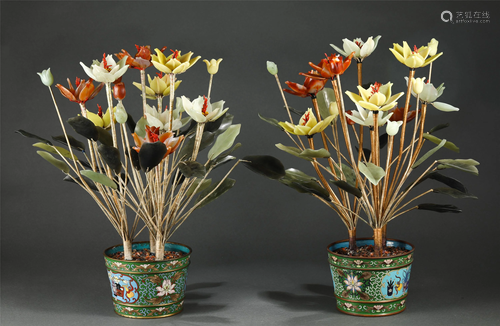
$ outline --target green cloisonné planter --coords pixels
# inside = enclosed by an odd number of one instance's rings
[[[111,287],[114,310],[118,315],[133,318],[160,318],[175,315],[182,311],[185,294],[187,271],[190,261],[191,249],[183,244],[168,242],[165,246],[165,251],[177,251],[182,253],[182,258],[151,262],[137,261],[129,261],[110,258],[110,256],[119,251],[123,251],[123,246],[119,245],[106,249],[104,253],[105,262]],[[138,242],[132,244],[132,250],[149,249],[149,242]]]
[[[359,258],[333,253],[337,249],[348,246],[348,240],[337,241],[328,246],[328,256],[334,287],[338,310],[347,314],[359,316],[384,316],[397,314],[405,310],[411,269],[411,265],[413,261],[414,246],[404,241],[388,239],[387,246],[404,248],[410,251],[397,256],[378,258]],[[373,239],[357,239],[357,246],[373,245]]]

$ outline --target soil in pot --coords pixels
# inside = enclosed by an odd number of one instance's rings
[[[358,247],[356,250],[350,250],[348,247],[340,248],[334,251],[335,253],[348,256],[355,257],[375,257],[374,249],[374,245],[366,245]],[[382,253],[380,257],[390,257],[405,254],[411,251],[405,248],[395,247],[390,247],[384,246]]]
[[[155,261],[156,257],[155,253],[151,253],[149,249],[145,248],[140,250],[134,249],[132,252],[132,261]],[[177,259],[183,256],[184,255],[180,252],[176,251],[165,251],[164,258],[163,260],[176,259]],[[123,251],[118,251],[111,256],[111,258],[116,259],[122,260],[124,259],[124,255]]]

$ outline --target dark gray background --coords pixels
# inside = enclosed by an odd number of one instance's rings
[[[499,316],[498,255],[498,119],[498,49],[500,10],[498,2],[289,2],[285,1],[249,2],[1,2],[1,29],[2,255],[2,325],[128,325],[134,323],[188,325],[214,324],[269,325],[391,324],[396,325],[493,325]],[[317,62],[334,51],[328,44],[342,45],[342,38],[382,36],[377,49],[365,62],[365,81],[394,82],[394,92],[404,91],[407,69],[387,50],[393,43],[426,44],[433,36],[440,41],[439,50],[445,53],[434,65],[433,83],[445,82],[446,89],[441,100],[461,108],[459,112],[445,113],[430,108],[428,126],[450,121],[451,126],[437,135],[455,142],[461,149],[460,155],[442,149],[436,156],[454,158],[473,158],[481,162],[479,177],[452,171],[448,174],[462,180],[479,200],[460,200],[439,196],[429,197],[426,201],[455,204],[463,209],[462,215],[413,212],[390,222],[388,236],[409,241],[417,247],[406,311],[398,316],[378,319],[366,319],[346,316],[336,311],[326,253],[328,243],[347,237],[345,228],[335,213],[315,199],[254,174],[240,165],[232,175],[237,181],[233,190],[202,210],[195,212],[171,240],[191,245],[193,252],[184,313],[170,319],[139,322],[114,315],[101,251],[121,241],[93,201],[77,186],[63,182],[61,173],[41,160],[31,146],[32,141],[13,132],[21,128],[47,138],[61,133],[51,98],[36,73],[50,66],[57,83],[65,84],[66,78],[86,77],[78,62],[89,64],[106,53],[117,53],[123,48],[134,54],[135,44],[191,51],[205,58],[225,58],[214,80],[212,99],[224,99],[237,123],[242,123],[238,155],[269,154],[280,158],[288,166],[315,173],[309,165],[277,150],[273,144],[289,140],[284,134],[259,119],[257,113],[285,121],[286,117],[275,80],[266,70],[266,60],[277,62],[281,81],[304,81],[297,73],[309,70],[308,61]],[[194,98],[207,91],[208,81],[205,64],[201,61],[183,75],[178,93]],[[440,17],[442,12],[489,11],[490,23],[445,24]],[[124,104],[131,114],[140,112],[139,92],[130,82],[140,80],[135,69],[124,76],[129,92]],[[78,107],[55,92],[65,119],[78,114]],[[355,91],[356,75],[354,64],[342,78],[344,90]],[[290,105],[305,110],[310,104],[309,100],[287,96]],[[359,235],[371,236],[370,228],[360,224]],[[89,107],[106,103],[102,93]]]

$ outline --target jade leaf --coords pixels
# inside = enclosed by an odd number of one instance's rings
[[[82,177],[90,188],[95,191],[99,191],[98,190],[94,182],[88,178],[82,175]],[[76,181],[68,175],[63,178],[63,181],[67,181],[70,182],[83,186],[83,185],[77,177],[76,179],[78,180]]]
[[[214,169],[221,165],[222,165],[232,160],[236,159],[236,157],[229,155],[237,149],[242,146],[241,143],[237,143],[229,150],[223,153],[218,157],[214,160],[209,161],[207,168],[212,168]]]
[[[280,130],[284,130],[283,129],[279,124],[279,121],[277,119],[264,117],[262,115],[258,114],[259,118],[264,121],[280,129]]]
[[[313,159],[308,157],[302,156],[300,156],[301,152],[301,150],[295,147],[289,146],[284,145],[280,143],[279,143],[275,145],[277,148],[285,152],[300,158],[310,161],[314,160]]]
[[[97,141],[99,136],[98,130],[92,121],[84,117],[80,116],[76,116],[76,117],[71,118],[67,121],[75,131],[76,132],[81,135],[88,139],[91,139]]]
[[[414,186],[418,185],[419,184],[427,179],[430,179],[435,180],[461,192],[468,194],[468,191],[466,187],[458,180],[441,174],[437,172],[430,172],[432,173],[428,173],[417,182]]]
[[[70,170],[69,166],[63,161],[57,159],[53,157],[50,153],[43,151],[37,151],[37,155],[38,154],[47,161],[65,173],[68,174]]]
[[[306,158],[328,158],[332,156],[330,154],[326,149],[322,148],[323,149],[314,150],[310,149],[306,149],[299,154],[299,157]]]
[[[121,162],[120,153],[118,149],[112,146],[104,145],[106,144],[102,144],[98,146],[98,151],[100,155],[107,165],[117,173],[120,173],[122,166]]]
[[[348,165],[344,163],[341,164],[342,171],[344,175],[346,180],[344,180],[352,186],[355,186],[356,182],[356,176],[354,170]],[[334,166],[335,171],[337,176],[340,178],[341,176],[342,175],[337,167],[338,166]]]
[[[431,134],[442,129],[449,127],[450,124],[448,123],[444,123],[446,124],[440,124],[434,127],[430,130],[429,131],[428,133]]]
[[[330,112],[329,107],[331,102],[336,102],[335,94],[333,89],[325,87],[320,91],[317,94],[317,100],[319,109],[322,119],[324,119],[329,116],[331,115]]]
[[[254,156],[247,156],[243,158],[243,162],[245,166],[255,173],[261,174],[269,178],[274,179],[279,179],[285,176],[286,174],[284,167],[281,161],[276,158],[272,156],[266,155],[256,155]]]
[[[218,118],[220,119],[206,123],[204,129],[206,131],[215,132],[219,130],[221,126],[225,116],[228,113],[226,113],[222,116]]]
[[[446,194],[454,198],[462,199],[463,198],[468,198],[477,199],[477,197],[471,194],[462,192],[453,188],[443,187],[444,188],[439,188],[433,189],[433,192],[436,193],[442,194]]]
[[[223,152],[229,149],[233,145],[234,141],[240,132],[241,124],[232,125],[227,128],[223,133],[218,136],[213,147],[209,150],[208,157],[209,160],[212,160],[218,156]]]
[[[105,175],[91,170],[81,170],[80,173],[84,176],[88,178],[93,181],[112,188],[117,190],[117,185],[115,182]]]
[[[424,138],[436,144],[440,144],[442,140],[439,138],[424,132],[423,137]],[[455,144],[447,140],[444,146],[444,147],[455,152],[459,153],[460,150],[459,149]]]
[[[288,109],[289,107],[290,112],[291,112],[300,116],[304,115],[305,113],[305,111],[301,111],[289,106]],[[286,110],[286,106],[282,107]]]
[[[139,156],[138,152],[131,147],[129,149],[130,153],[130,157],[132,162],[132,164],[136,170],[140,170],[141,168],[140,163]],[[129,154],[127,151],[126,155],[128,156]]]
[[[140,165],[143,170],[147,172],[155,167],[162,161],[167,151],[166,145],[161,142],[155,142],[153,143],[143,143],[139,152],[139,159]]]
[[[210,186],[212,180],[210,179],[206,179],[204,180],[200,178],[197,178],[188,189],[185,196],[187,198],[194,194],[196,194],[204,190],[209,186]],[[197,188],[200,183],[201,181],[201,184],[197,190]]]
[[[363,195],[362,194],[361,192],[358,188],[351,186],[348,182],[341,180],[334,181],[332,180],[329,182],[331,182],[341,189],[342,189],[354,195],[359,198]]]
[[[52,154],[59,155],[61,155],[69,159],[78,161],[78,159],[75,155],[71,155],[71,153],[67,150],[61,147],[57,146],[52,146],[48,145],[45,143],[40,142],[32,145],[33,146],[44,150]]]
[[[134,130],[135,134],[141,138],[144,138],[146,135],[146,130],[145,128],[147,124],[147,120],[143,117],[142,117],[136,122]]]
[[[198,162],[194,161],[181,161],[178,166],[181,172],[186,178],[197,177],[204,177],[206,173],[206,169],[204,165]]]
[[[36,139],[41,141],[44,143],[49,144],[47,145],[52,145],[52,143],[48,140],[33,134],[25,131],[23,130],[16,130],[15,132],[20,134],[25,137],[30,138]]]
[[[136,124],[132,116],[128,113],[128,115],[126,123],[128,128],[131,133],[134,133],[135,131]]]
[[[71,135],[67,135],[69,142],[71,147],[79,151],[83,152],[85,151],[85,147],[84,143],[76,139],[72,136]],[[67,138],[63,135],[58,135],[60,136],[52,136],[52,139],[67,146],[68,146],[66,139]]]
[[[215,200],[233,187],[236,181],[233,179],[227,178],[220,182],[210,184],[206,189],[201,192],[197,199],[196,204],[203,200],[203,202],[196,208],[200,208]],[[211,192],[217,187],[217,188],[212,194]]]
[[[192,157],[195,141],[195,136],[191,136],[188,141],[184,140],[184,144],[182,149],[179,153],[179,158],[189,159]],[[200,146],[199,151],[201,151],[212,144],[214,141],[216,134],[212,132],[206,131],[202,134],[202,138]]]
[[[235,116],[231,114],[226,112],[224,115],[214,122],[216,122],[220,120],[222,121],[217,130],[217,131],[214,133],[219,134],[228,129],[232,124],[234,117]]]
[[[106,145],[109,146],[113,146],[113,139],[110,133],[102,127],[97,126],[95,127],[98,133],[98,139],[101,143]]]
[[[330,197],[328,191],[321,186],[318,182],[317,179],[302,172],[302,171],[292,168],[286,170],[285,176],[279,179],[279,182],[292,188],[301,193],[307,193],[314,194],[330,202]]]
[[[365,163],[363,162],[359,162],[358,167],[360,172],[367,177],[370,182],[375,185],[377,185],[381,179],[385,176],[385,172],[384,169],[370,162]]]
[[[463,211],[456,206],[444,204],[438,204],[424,203],[418,205],[417,208],[421,210],[429,210],[441,213],[450,212],[455,213],[459,213]]]
[[[430,150],[416,161],[412,166],[412,169],[414,169],[418,167],[421,164],[428,158],[445,145],[446,141],[446,139],[443,139],[437,146]]]
[[[479,165],[480,163],[472,159],[441,159],[436,162],[440,163],[437,168],[440,170],[442,169],[453,168],[463,171],[468,172],[472,174],[477,175],[479,174],[478,170],[475,166]]]

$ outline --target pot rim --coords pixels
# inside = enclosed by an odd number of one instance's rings
[[[192,249],[188,246],[184,244],[176,242],[167,241],[165,244],[170,244],[179,245],[184,247],[188,249],[188,253],[187,253],[183,256],[179,258],[174,258],[156,261],[156,260],[150,263],[155,263],[162,262],[178,260],[182,258],[190,256],[192,252]],[[130,262],[134,262],[133,260],[129,260],[119,259],[113,258],[107,255],[106,252],[114,248],[121,246],[123,246],[123,244],[119,244],[110,247],[104,250],[103,255],[106,258],[112,259],[117,261]],[[135,244],[150,243],[149,241],[139,241],[135,242],[132,242],[132,246]],[[141,261],[137,261],[135,262],[139,262]]]
[[[400,257],[408,255],[413,253],[415,249],[414,245],[406,241],[401,240],[392,238],[387,238],[387,241],[393,241],[403,243],[411,246],[412,248],[410,251],[405,253],[388,257],[358,257],[361,259],[385,259],[389,258],[391,259]],[[357,257],[351,256],[335,253],[329,249],[334,245],[343,242],[349,242],[349,239],[345,239],[343,240],[335,241],[327,246],[327,251],[331,254],[337,256],[353,259]],[[365,238],[356,238],[356,242],[359,240],[373,240],[373,238],[371,237],[367,237]]]

